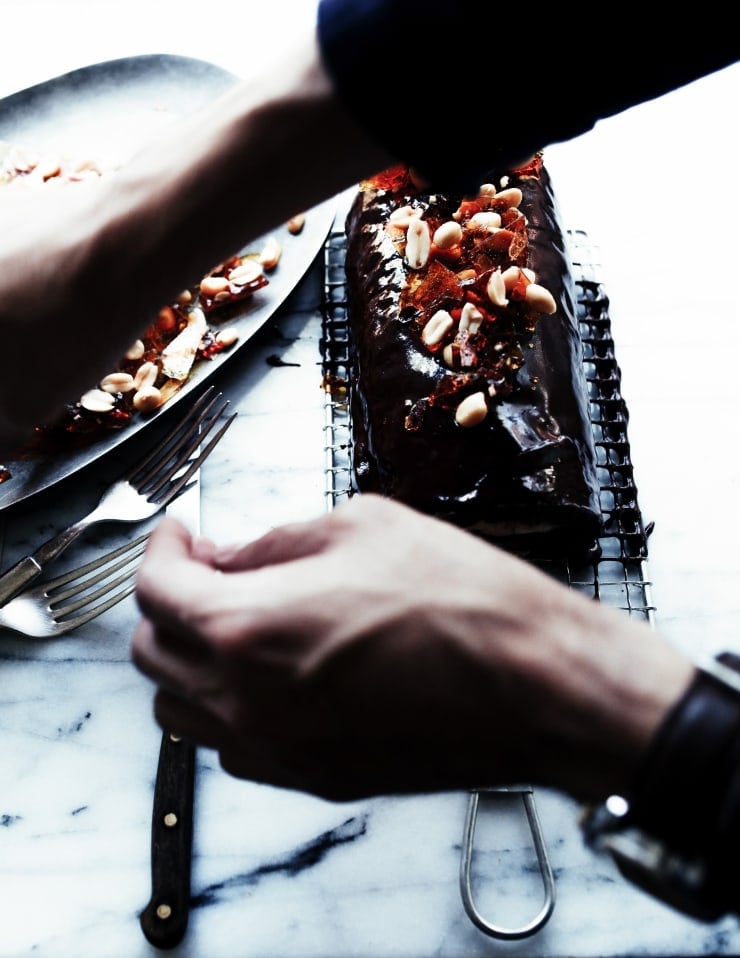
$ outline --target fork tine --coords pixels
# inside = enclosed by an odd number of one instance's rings
[[[71,631],[99,616],[125,598],[134,591],[137,565],[132,568],[132,563],[143,553],[148,536],[144,535],[127,547],[123,547],[105,557],[107,559],[123,552],[123,557],[113,564],[107,564],[94,575],[81,580],[58,595],[53,594],[53,588],[47,588],[46,592],[49,602],[49,609],[54,621],[54,633],[58,635]],[[91,563],[71,574],[75,578],[96,563]],[[89,588],[101,582],[98,588],[88,592]],[[115,572],[120,573],[113,578],[109,577]],[[106,596],[105,602],[96,601]],[[69,575],[58,578],[68,580]],[[74,601],[66,602],[70,597]]]
[[[112,569],[107,564],[111,561],[132,552],[139,556],[143,551],[143,545],[149,537],[149,533],[144,533],[135,539],[100,557],[80,567],[76,568],[45,583],[45,592],[51,592],[71,582],[83,579],[91,573],[102,570],[96,577],[87,579],[87,584],[95,584],[111,572],[116,570],[129,561],[126,557]]]
[[[192,452],[201,445],[198,455],[191,462],[183,474],[174,479],[169,479],[165,489],[158,495],[154,496],[150,495],[149,498],[163,505],[167,505],[188,486],[185,485],[192,476],[201,466],[236,417],[236,412],[226,419],[218,430],[209,440],[205,446],[201,446],[203,439],[207,436],[226,407],[226,402],[217,415],[193,443],[186,456],[182,457],[184,462]],[[164,484],[160,483],[158,489]]]
[[[97,617],[114,606],[132,593],[135,589],[135,576],[133,572],[116,581],[115,586],[126,580],[129,584],[123,590],[114,593],[104,602],[92,606],[88,606],[84,612],[72,618],[64,617],[56,621],[54,633],[58,635],[64,634],[75,629]]]
[[[160,470],[154,474],[150,473],[147,479],[138,485],[138,491],[151,502],[165,503],[174,496],[174,492],[168,496],[168,485],[172,479],[177,477],[181,468],[188,463],[189,458],[202,444],[205,438],[219,420],[230,403],[226,400],[214,411],[213,407],[221,395],[217,393],[193,421],[187,430],[167,452],[158,465]],[[178,487],[181,488],[198,466],[191,463]],[[218,435],[219,439],[233,418],[233,414]],[[206,457],[207,453],[199,455],[194,462],[201,463]],[[215,441],[208,444],[207,451],[209,453],[215,445]],[[206,418],[210,415],[210,421]]]
[[[145,494],[150,501],[158,501],[158,494],[186,463],[191,455],[199,446],[207,434],[213,427],[229,404],[228,400],[224,400],[207,423],[206,419],[220,394],[217,394],[212,401],[200,414],[187,431],[169,452],[166,469],[160,471],[156,476],[152,476],[149,483],[144,483],[138,491]],[[174,462],[171,458],[176,455]]]
[[[214,392],[214,387],[210,386],[164,438],[123,477],[136,488],[141,489],[145,483],[159,476],[162,468],[172,457],[197,431],[201,421],[222,394]],[[188,429],[184,428],[190,420]]]

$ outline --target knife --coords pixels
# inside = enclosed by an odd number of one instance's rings
[[[140,915],[140,926],[149,943],[161,949],[172,949],[181,942],[186,932],[189,920],[196,750],[192,743],[164,731],[161,741],[152,812],[151,847],[151,875],[152,887],[150,901]]]
[[[193,744],[165,730],[162,734],[154,792],[151,831],[151,898],[140,915],[140,927],[149,943],[160,949],[172,949],[181,942],[186,932],[189,920],[196,761],[196,749]],[[200,530],[200,475],[198,471],[193,486],[167,507],[167,514],[180,519],[194,534]]]

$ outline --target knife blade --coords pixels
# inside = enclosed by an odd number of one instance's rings
[[[197,756],[194,744],[164,730],[161,740],[153,799],[151,833],[151,897],[140,916],[140,927],[149,943],[161,949],[175,948],[182,940],[188,927],[190,907],[194,802]],[[194,534],[200,531],[200,473],[196,472],[194,486],[167,507],[167,514],[181,520]]]

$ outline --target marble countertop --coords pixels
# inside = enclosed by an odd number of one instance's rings
[[[658,628],[695,654],[739,646],[738,559],[740,464],[733,453],[739,393],[740,310],[732,272],[740,205],[727,165],[737,156],[738,132],[731,108],[740,93],[739,66],[603,123],[585,137],[550,149],[546,157],[567,225],[585,230],[600,249],[625,397],[630,410],[629,436],[644,519],[655,523],[648,564]],[[175,955],[217,958],[467,958],[490,956],[740,955],[740,929],[733,918],[708,927],[677,914],[623,881],[612,864],[583,848],[574,803],[546,789],[534,793],[557,886],[554,913],[541,932],[520,941],[494,941],[473,925],[462,906],[458,880],[467,795],[449,794],[337,804],[231,779],[211,752],[198,752],[190,925]],[[151,687],[130,664],[127,646],[137,614],[131,598],[66,639],[28,640],[0,631],[0,958],[136,958],[158,953],[142,936],[137,917],[149,898],[151,802],[160,735],[151,715]],[[325,395],[321,387],[321,259],[288,300],[217,382],[239,416],[203,470],[201,527],[216,539],[251,537],[271,526],[326,510]],[[0,70],[0,96],[81,65],[143,52],[183,53],[247,73],[272,48],[250,43],[249,25],[268,14],[226,1],[211,20],[170,0],[106,3],[27,0],[23,5],[0,2],[5,50]],[[541,908],[542,890],[519,800],[506,795],[480,818],[475,872],[477,901],[487,918],[504,925],[521,926]],[[79,514],[116,461],[92,468],[87,486],[67,485],[0,516],[0,567]],[[290,17],[311,16],[310,5],[273,0],[274,43],[280,43]],[[89,535],[93,551],[122,533],[109,530]]]

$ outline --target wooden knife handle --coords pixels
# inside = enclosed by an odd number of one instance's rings
[[[151,843],[152,892],[150,901],[140,916],[140,925],[145,936],[152,945],[164,949],[172,948],[179,944],[186,932],[189,917],[196,749],[191,743],[165,732],[161,741],[153,804]]]

